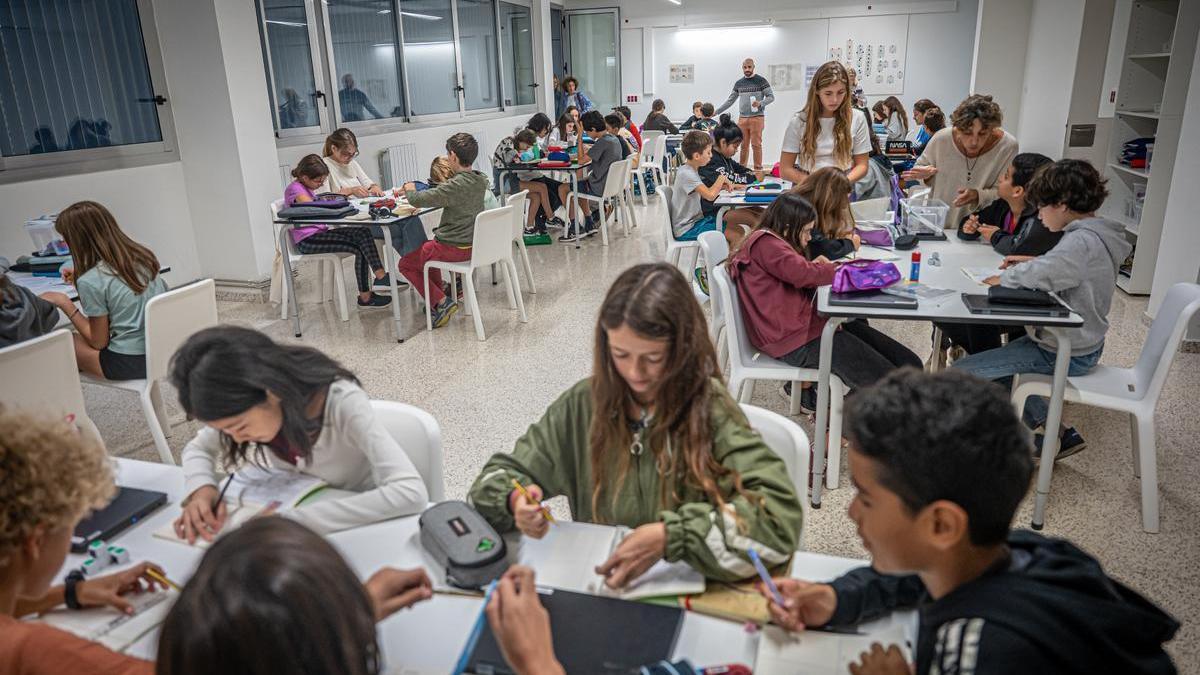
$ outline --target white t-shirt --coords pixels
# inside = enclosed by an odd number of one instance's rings
[[[684,164],[677,169],[675,178],[671,188],[671,201],[670,205],[673,234],[677,237],[681,236],[690,230],[694,224],[702,215],[701,198],[697,188],[704,183],[696,169],[687,164]]]
[[[832,166],[844,171],[850,169],[853,165],[852,157],[845,165],[841,165],[834,159],[835,143],[833,132],[835,118],[819,118],[821,130],[818,136],[814,156],[807,167],[803,157],[797,157],[797,164],[800,169],[809,172],[828,166]],[[861,112],[851,111],[851,155],[869,154],[871,150],[870,129],[865,116]],[[786,130],[782,147],[783,152],[800,154],[806,123],[806,112],[802,109],[794,115]]]
[[[359,187],[368,188],[375,183],[362,168],[357,161],[353,159],[346,165],[341,164],[329,157],[322,157],[330,172],[324,184],[315,192],[334,192],[351,187]]]

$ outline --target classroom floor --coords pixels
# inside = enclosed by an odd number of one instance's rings
[[[301,343],[323,350],[357,373],[370,396],[415,404],[431,412],[442,423],[448,497],[461,499],[487,456],[510,449],[514,441],[563,390],[590,372],[594,316],[609,284],[629,265],[663,258],[661,205],[636,208],[641,225],[628,240],[614,233],[611,246],[602,249],[597,235],[578,250],[560,243],[530,248],[538,294],[524,296],[530,322],[522,325],[504,297],[503,287],[481,281],[480,303],[488,340],[477,342],[470,317],[461,312],[444,328],[428,334],[413,292],[400,294],[412,338],[399,345],[393,340],[390,310],[361,312],[351,307],[350,322],[340,322],[332,303],[318,304],[312,282],[315,267],[302,266],[299,283],[304,333]],[[1110,574],[1150,597],[1183,622],[1183,627],[1169,647],[1181,672],[1200,673],[1200,489],[1200,442],[1200,354],[1178,353],[1157,411],[1162,533],[1152,536],[1141,531],[1139,487],[1131,472],[1129,422],[1125,415],[1068,404],[1066,415],[1088,441],[1088,450],[1055,466],[1045,533],[1069,538],[1098,558]],[[158,461],[134,395],[84,384],[87,407],[114,455]],[[844,510],[853,494],[844,467],[841,488],[828,493],[806,526],[808,550],[858,558],[866,555]],[[1128,367],[1135,361],[1148,330],[1143,318],[1148,300],[1115,293],[1104,363]],[[219,307],[221,321],[257,328],[279,340],[293,340],[291,324],[281,321],[275,304],[224,302]],[[930,352],[928,324],[882,322],[878,324],[925,358]],[[177,454],[194,432],[168,391],[168,405],[175,432],[170,444]],[[772,383],[759,384],[752,403],[786,415],[789,407]],[[1023,504],[1016,524],[1027,526],[1032,510],[1032,497]],[[797,419],[811,435],[811,420]]]

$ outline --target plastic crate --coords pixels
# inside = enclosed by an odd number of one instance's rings
[[[29,235],[34,245],[34,253],[41,255],[66,255],[70,252],[66,243],[55,229],[57,214],[43,216],[29,221],[25,225],[26,231]]]
[[[906,232],[915,233],[922,231],[929,231],[939,233],[944,229],[946,220],[950,207],[945,201],[924,196],[901,200],[902,226]]]

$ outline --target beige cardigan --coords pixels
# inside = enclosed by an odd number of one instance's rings
[[[951,126],[937,132],[929,141],[915,166],[935,166],[938,170],[937,174],[925,182],[932,187],[932,196],[952,205],[943,227],[954,230],[963,216],[989,204],[998,197],[996,186],[999,178],[1009,166],[1018,151],[1018,142],[1005,130],[1001,139],[989,150],[975,159],[969,160],[959,151],[953,140]],[[980,198],[978,203],[958,207],[952,206],[959,188],[977,189]],[[967,179],[969,162],[971,169],[971,179]]]

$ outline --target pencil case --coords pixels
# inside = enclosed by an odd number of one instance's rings
[[[452,500],[439,503],[426,509],[419,518],[420,541],[423,547],[444,570],[447,584],[466,589],[478,589],[500,577],[508,567],[505,542],[486,520],[466,502]]]

